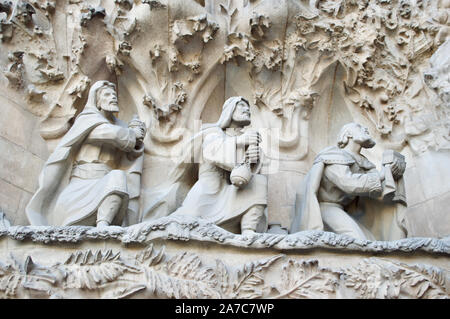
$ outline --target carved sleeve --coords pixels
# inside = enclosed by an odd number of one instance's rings
[[[129,152],[135,148],[136,141],[136,137],[135,132],[131,129],[112,124],[101,124],[94,129],[89,135],[86,140],[86,143],[97,144],[101,144],[106,143],[111,145],[125,152]]]
[[[364,174],[352,173],[349,166],[345,165],[339,165],[335,164],[333,165],[327,165],[324,173],[328,180],[330,181],[347,194],[358,195],[368,195],[372,197],[378,197],[382,190],[382,185],[378,171],[372,170]]]
[[[230,171],[236,166],[236,137],[231,137],[220,134],[209,134],[205,139],[203,145],[203,157],[205,161],[212,163],[221,168],[225,170]]]

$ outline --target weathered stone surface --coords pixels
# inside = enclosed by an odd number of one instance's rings
[[[0,218],[0,293],[13,298],[44,297],[241,297],[433,298],[448,297],[448,252],[450,189],[450,63],[450,3],[446,0],[363,0],[203,0],[106,0],[102,1],[0,0],[0,171],[0,207],[13,226]],[[128,207],[135,210],[133,226],[98,229],[90,227],[30,227],[24,210],[38,187],[39,172],[84,109],[91,87],[99,80],[115,83],[120,107],[119,119],[127,123],[137,115],[147,126],[140,178],[139,195]],[[297,192],[318,154],[326,147],[334,145],[341,126],[352,121],[367,127],[377,146],[361,152],[381,173],[384,150],[393,150],[405,156],[406,206],[404,220],[408,238],[393,242],[360,240],[323,231],[309,231],[286,235],[295,215]],[[205,123],[215,123],[221,115],[223,102],[238,95],[250,102],[251,124],[247,129],[256,130],[261,138],[260,151],[249,152],[262,164],[258,172],[267,179],[267,197],[264,203],[269,233],[243,237],[202,220],[172,216],[202,175],[200,162],[180,163],[186,152],[198,148],[195,137]],[[364,216],[356,211],[354,217],[373,230],[377,240],[389,231],[388,204],[367,202]],[[249,293],[216,286],[218,278],[230,277],[228,284],[239,286],[238,269],[258,269]],[[93,265],[117,270],[93,280],[74,275]],[[116,280],[129,278],[138,283],[145,272],[152,274],[144,285],[121,286]],[[177,263],[196,266],[195,278],[184,277],[183,267],[176,275]],[[45,272],[51,273],[40,287],[33,279]],[[311,275],[312,290],[302,289],[306,274]],[[386,254],[387,259],[370,259],[371,253]],[[10,248],[15,254],[10,261],[5,253]],[[275,272],[291,284],[283,286]],[[115,286],[105,290],[97,289],[102,284]],[[405,258],[408,251],[421,256]],[[63,265],[72,253],[78,256]],[[178,288],[169,293],[167,284]],[[124,247],[131,242],[140,248]],[[222,180],[228,181],[226,169]]]
[[[125,246],[110,241],[106,236],[105,241],[106,247],[99,247],[98,241],[86,241],[82,244],[50,246],[41,244],[23,244],[13,244],[13,240],[6,238],[0,239],[0,243],[9,247],[0,250],[0,293],[7,298],[203,298],[301,298],[417,298],[424,299],[449,298],[447,256],[438,254],[431,260],[427,254],[416,250],[414,254],[383,253],[375,258],[361,251],[354,252],[318,250],[311,247],[290,252],[267,254],[264,249],[252,250],[210,244],[205,250],[205,245],[190,241],[188,247],[185,243],[172,240],[156,241],[149,245]]]
[[[317,248],[323,248],[341,251],[352,250],[366,252],[402,252],[421,251],[440,254],[446,254],[450,253],[448,237],[441,239],[421,237],[410,238],[394,241],[377,241],[361,240],[344,235],[320,231],[307,231],[286,235],[261,233],[248,236],[231,233],[213,224],[194,218],[184,218],[168,216],[155,221],[142,223],[127,227],[110,226],[102,229],[85,226],[67,226],[63,227],[43,226],[13,226],[0,228],[0,235],[9,237],[16,240],[30,239],[34,242],[48,243],[57,242],[80,242],[91,239],[114,239],[124,243],[150,243],[154,240],[167,239],[182,241],[192,240],[208,242],[239,247],[260,248],[273,248],[283,250],[291,250]]]
[[[14,185],[29,192],[34,192],[37,184],[37,178],[43,164],[43,160],[14,143],[0,137],[0,147],[2,151],[0,155],[1,160],[0,163],[0,177],[13,185]]]

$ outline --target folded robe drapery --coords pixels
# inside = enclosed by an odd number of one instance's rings
[[[77,181],[69,187],[78,189],[81,193],[74,194],[73,198],[82,197],[85,205],[81,203],[69,208],[70,201],[66,199],[63,205],[56,205],[59,197],[65,190],[70,180],[74,158],[89,133],[98,126],[109,122],[96,107],[86,107],[84,111],[79,114],[72,127],[61,140],[44,165],[39,177],[39,186],[26,208],[26,213],[31,225],[47,225],[60,226],[84,223],[82,221],[95,212],[101,202],[107,194],[118,193],[125,200],[121,210],[126,210],[128,199],[139,197],[140,187],[140,175],[142,171],[143,160],[142,156],[132,161],[123,156],[123,169],[119,172],[113,170],[97,181],[101,184],[96,184],[96,180]],[[118,178],[119,182],[115,185],[111,185],[104,191],[102,185],[113,183]],[[95,190],[99,191],[98,196],[92,197],[92,193],[84,194]],[[125,125],[120,121],[116,119],[116,125]],[[87,203],[88,198],[82,194],[89,196],[93,201]],[[120,212],[122,216],[126,212]],[[66,197],[71,195],[66,193]]]
[[[358,207],[348,210],[350,217],[354,211],[358,211],[358,217],[354,216],[355,221],[362,226],[362,228],[367,229],[375,236],[377,240],[391,240],[400,239],[406,237],[405,214],[406,201],[403,177],[396,181],[393,178],[389,168],[386,167],[385,181],[383,183],[383,190],[382,199],[374,199],[363,197],[358,197]],[[292,220],[290,233],[293,233],[305,230],[324,230],[325,228],[322,218],[319,202],[317,196],[320,186],[326,165],[352,165],[356,161],[350,154],[336,147],[329,147],[318,154],[312,167],[302,182],[297,192],[296,197],[295,214]],[[370,166],[374,166],[367,160],[363,165]]]

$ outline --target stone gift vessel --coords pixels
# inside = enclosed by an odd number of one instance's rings
[[[0,298],[450,298],[450,211],[450,0],[125,0],[0,0],[0,102],[5,113],[0,119]]]

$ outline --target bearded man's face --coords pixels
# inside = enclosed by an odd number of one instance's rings
[[[249,125],[251,122],[250,108],[248,104],[244,101],[239,101],[236,106],[232,116],[232,120],[240,126],[243,127]]]
[[[107,87],[100,90],[97,97],[97,105],[99,109],[109,112],[119,112],[118,102],[117,95],[114,89],[109,87]]]

